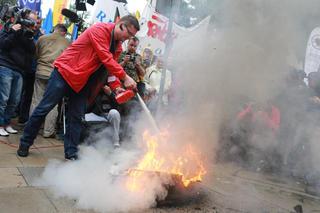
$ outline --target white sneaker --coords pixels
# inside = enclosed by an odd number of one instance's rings
[[[113,144],[115,149],[118,148],[120,148],[120,143],[118,142],[114,142]]]
[[[0,127],[0,136],[5,136],[5,137],[9,136],[9,133],[2,127]]]
[[[5,131],[8,133],[13,134],[17,134],[18,132],[18,131],[14,129],[9,125],[10,126],[5,127]]]

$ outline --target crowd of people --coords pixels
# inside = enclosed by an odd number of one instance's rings
[[[237,163],[241,166],[258,171],[273,173],[286,176],[290,176],[302,180],[310,186],[314,193],[320,193],[320,181],[319,183],[320,172],[318,167],[320,160],[315,150],[317,150],[317,136],[320,125],[319,121],[320,103],[320,72],[311,72],[307,77],[303,70],[292,69],[286,76],[283,90],[276,96],[268,100],[259,101],[253,100],[246,101],[240,109],[234,114],[232,119],[224,124],[221,129],[220,140],[221,147],[218,151],[218,160]],[[308,78],[308,84],[305,83],[304,78]]]
[[[135,16],[131,15],[124,16],[116,23],[96,23],[87,29],[74,41],[70,41],[66,38],[67,32],[66,26],[58,23],[50,34],[44,35],[41,30],[41,20],[35,12],[30,11],[25,18],[37,24],[28,26],[18,23],[7,22],[0,31],[0,55],[0,136],[8,136],[18,132],[12,124],[12,119],[16,117],[19,125],[23,126],[23,132],[17,152],[18,156],[26,158],[29,154],[29,150],[41,129],[42,136],[46,138],[55,137],[57,133],[58,115],[65,117],[65,122],[62,126],[63,134],[65,160],[77,160],[78,145],[83,141],[83,134],[86,121],[86,116],[89,112],[102,117],[112,126],[112,141],[115,148],[120,147],[120,128],[124,127],[124,132],[130,131],[126,124],[120,127],[121,119],[138,110],[137,106],[136,91],[148,103],[157,98],[160,82],[159,73],[164,68],[160,66],[162,58],[154,56],[151,49],[145,48],[141,55],[136,52],[140,41],[135,35],[140,29],[139,23]],[[166,94],[171,83],[171,77],[168,73],[170,81],[166,83]],[[128,40],[127,49],[123,51],[122,47],[125,40]],[[147,73],[154,63],[160,64]]]
[[[116,23],[96,23],[84,31],[76,40],[71,42],[66,38],[67,28],[62,24],[57,24],[51,34],[44,35],[40,29],[41,21],[32,10],[27,17],[37,25],[25,27],[20,24],[5,24],[1,30],[0,37],[0,136],[8,136],[18,132],[11,124],[12,118],[18,117],[18,123],[24,127],[17,153],[19,157],[28,157],[30,148],[43,125],[42,136],[46,138],[55,137],[57,133],[58,114],[65,116],[64,130],[63,135],[65,160],[76,160],[78,156],[78,146],[83,139],[83,134],[87,122],[92,118],[92,114],[101,118],[112,127],[112,142],[115,148],[121,147],[121,139],[131,134],[128,122],[132,122],[131,115],[140,110],[136,93],[138,93],[154,113],[159,103],[166,107],[169,103],[172,75],[171,71],[164,67],[164,58],[160,55],[155,56],[150,48],[144,48],[140,55],[137,50],[140,41],[135,35],[141,29],[138,20],[132,15],[124,16]],[[239,110],[234,114],[232,119],[221,126],[220,139],[220,148],[217,152],[218,161],[232,161],[241,165],[258,171],[281,172],[303,179],[310,185],[320,187],[319,179],[320,175],[312,148],[319,128],[320,90],[320,72],[314,72],[306,76],[303,71],[294,69],[287,74],[284,88],[277,96],[267,100],[247,100]],[[126,50],[122,50],[122,43],[128,41]],[[164,83],[162,92],[160,90],[160,82]],[[307,77],[308,85],[303,81]],[[166,78],[162,79],[164,71]]]

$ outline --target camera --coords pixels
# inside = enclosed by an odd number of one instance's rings
[[[29,38],[30,37],[31,38],[32,37],[34,32],[30,28],[35,26],[36,22],[30,19],[28,19],[28,15],[30,14],[31,10],[26,8],[21,9],[17,6],[10,6],[7,4],[3,4],[5,5],[0,6],[0,19],[6,24],[4,25],[8,28],[5,30],[8,30],[12,25],[16,24],[20,24],[22,25],[22,29],[23,35],[24,35]]]
[[[130,59],[129,60],[134,63],[135,63],[136,59],[136,58],[135,54],[126,54],[130,56]]]

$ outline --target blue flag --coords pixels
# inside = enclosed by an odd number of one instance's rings
[[[19,6],[22,8],[28,8],[39,13],[40,15],[41,7],[41,0],[19,0]]]
[[[49,9],[48,13],[45,19],[42,23],[42,28],[45,32],[45,34],[51,33],[49,32],[52,30],[53,26],[53,14],[51,9]]]
[[[74,24],[72,35],[72,41],[76,40],[78,36],[78,25],[76,24]]]

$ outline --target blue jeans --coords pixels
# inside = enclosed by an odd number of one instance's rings
[[[0,66],[0,126],[5,126],[9,124],[11,119],[15,114],[15,110],[20,100],[22,87],[22,76],[20,73],[9,68]]]
[[[78,93],[74,92],[71,88],[56,69],[54,69],[49,79],[48,84],[43,97],[38,106],[34,110],[26,125],[22,136],[20,140],[20,145],[23,146],[28,146],[28,147],[32,145],[37,135],[41,125],[45,119],[46,115],[61,101],[64,96],[68,97],[67,105],[66,118],[66,133],[64,139],[64,147],[65,157],[69,158],[72,157],[76,157],[78,149],[77,146],[79,145],[81,133],[83,128],[83,122],[86,109],[88,91],[87,86]]]

